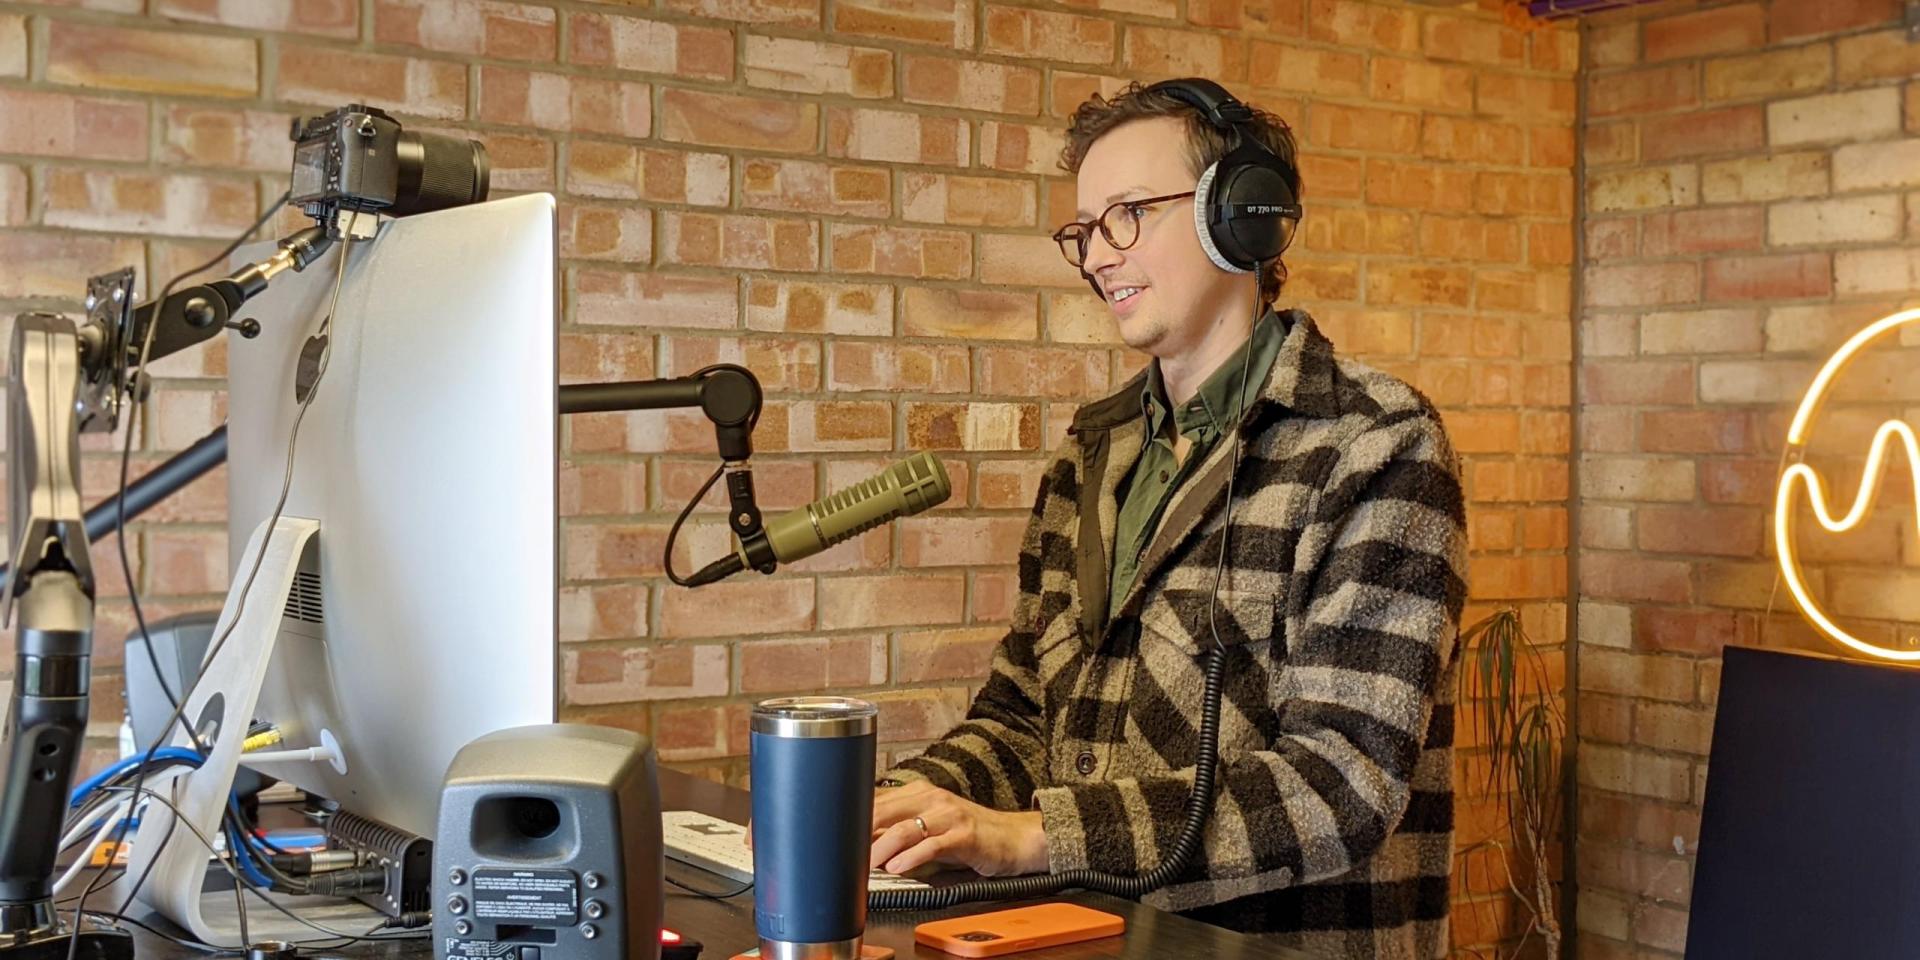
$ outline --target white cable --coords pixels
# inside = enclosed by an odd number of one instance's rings
[[[130,798],[115,803],[91,841],[56,882],[52,893],[56,896],[81,875],[110,832],[120,824],[129,811],[134,799]],[[89,823],[77,827],[62,838],[61,847],[69,845],[93,825]]]

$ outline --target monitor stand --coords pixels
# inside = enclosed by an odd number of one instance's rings
[[[175,826],[173,813],[163,804],[150,801],[133,841],[127,869],[101,899],[117,906],[135,879],[146,875],[136,897],[204,943],[243,947],[238,904],[230,889],[202,892],[210,866],[210,853],[193,831],[210,840],[218,835],[249,725],[252,720],[294,579],[305,551],[318,548],[318,521],[284,516],[278,520],[247,596],[238,593],[266,536],[265,522],[253,531],[215,630],[216,640],[238,616],[238,622],[190,696],[169,744],[191,746],[183,724],[191,722],[212,751],[199,769],[174,767],[147,779],[148,787],[173,802],[186,822]],[[246,901],[246,932],[251,939],[314,940],[329,935],[300,920],[340,933],[362,936],[384,917],[361,903],[332,898],[260,892],[299,918],[295,919],[248,893]]]

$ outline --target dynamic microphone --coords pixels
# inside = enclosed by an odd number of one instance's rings
[[[923,452],[888,466],[883,472],[848,489],[766,521],[763,534],[778,563],[790,563],[815,554],[894,519],[921,513],[947,500],[951,494],[950,480],[941,461],[929,453]],[[736,552],[703,568],[687,579],[687,586],[704,586],[749,567],[745,545],[736,542]]]

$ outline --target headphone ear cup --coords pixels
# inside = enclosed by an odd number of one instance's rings
[[[1221,163],[1215,162],[1204,171],[1197,182],[1193,202],[1195,230],[1202,249],[1217,267],[1231,273],[1249,273],[1253,267],[1237,262],[1231,254],[1232,240],[1219,229],[1227,225],[1219,222],[1214,210],[1214,199],[1220,190]]]
[[[1259,162],[1245,162],[1230,165],[1212,186],[1222,211],[1212,230],[1216,245],[1223,255],[1249,267],[1277,258],[1291,244],[1296,220],[1290,217],[1267,213],[1245,213],[1249,206],[1292,206],[1296,196],[1277,165]]]

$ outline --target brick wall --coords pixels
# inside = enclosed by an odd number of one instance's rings
[[[1775,580],[1769,521],[1787,422],[1819,365],[1848,336],[1920,291],[1913,251],[1920,234],[1920,106],[1920,47],[1907,43],[1895,0],[1660,4],[1595,22],[1585,37],[1585,242],[1579,373],[1578,723],[1581,805],[1578,833],[1580,956],[1598,959],[1678,955],[1682,950],[1722,647],[1731,643],[1838,650],[1810,633]],[[1905,635],[1898,622],[1920,619],[1910,600],[1915,544],[1908,471],[1893,469],[1876,512],[1855,534],[1800,538],[1817,591],[1849,625],[1883,643]],[[1851,384],[1823,414],[1813,457],[1840,502],[1850,502],[1874,426],[1888,417],[1911,416],[1914,360],[1881,350],[1864,357]]]
[[[730,781],[744,777],[746,704],[768,693],[832,689],[881,701],[883,750],[905,753],[960,719],[1013,604],[1015,552],[1039,474],[1077,404],[1110,391],[1142,363],[1117,343],[1109,317],[1045,237],[1076,205],[1055,164],[1065,115],[1092,90],[1185,73],[1211,74],[1294,124],[1310,210],[1285,300],[1311,309],[1338,346],[1412,379],[1443,407],[1468,469],[1475,616],[1497,601],[1516,601],[1557,666],[1566,631],[1572,311],[1575,32],[1504,27],[1493,3],[1454,10],[1357,0],[1077,0],[1068,4],[958,0],[661,0],[655,5],[402,0],[93,0],[68,4],[0,3],[0,311],[72,304],[86,275],[133,261],[147,281],[207,256],[284,187],[289,116],[363,97],[429,129],[470,131],[490,146],[496,191],[550,190],[561,197],[565,304],[560,362],[567,382],[682,374],[719,359],[747,363],[769,389],[755,470],[764,506],[785,509],[851,483],[907,451],[940,450],[959,491],[945,508],[870,534],[771,578],[745,577],[690,594],[665,585],[659,559],[670,519],[712,467],[711,433],[695,415],[577,416],[566,423],[562,529],[565,714],[651,732],[666,762]],[[161,507],[133,535],[135,570],[151,615],[217,606],[226,584],[221,475]],[[220,344],[169,360],[137,441],[136,471],[187,445],[221,421],[226,351]],[[132,620],[115,563],[103,563],[97,719],[117,718],[121,641]],[[1483,863],[1456,926],[1463,942],[1490,942],[1510,918]],[[681,565],[718,554],[727,538],[714,499],[684,533]],[[88,499],[111,489],[109,445],[89,438]],[[1487,803],[1462,807],[1463,843],[1495,829]]]

